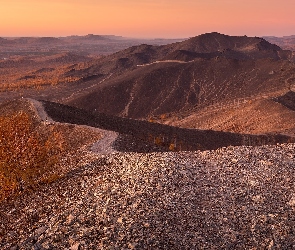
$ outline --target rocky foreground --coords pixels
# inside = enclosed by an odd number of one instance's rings
[[[295,249],[295,173],[294,144],[283,145],[254,147],[230,147],[212,151],[152,153],[113,153],[105,155],[87,153],[88,162],[68,174],[63,178],[36,191],[23,194],[19,197],[0,203],[0,249],[178,249]]]

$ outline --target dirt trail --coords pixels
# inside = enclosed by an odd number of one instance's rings
[[[195,61],[193,60],[189,61],[173,60],[164,60],[160,61],[155,61],[150,63],[137,65],[137,67],[142,67],[151,65],[155,64],[164,63],[182,63],[184,64],[189,63]]]
[[[31,103],[33,108],[34,108],[34,110],[39,117],[42,121],[54,122],[50,116],[48,115],[44,109],[43,104],[40,102],[36,100],[29,98],[26,99]]]
[[[101,80],[102,81],[96,82],[90,86],[87,87],[76,91],[69,96],[65,98],[63,98],[59,101],[65,102],[69,101],[76,96],[96,86],[97,86],[110,78],[113,74],[114,73],[110,73],[110,74]]]
[[[90,149],[93,153],[102,154],[108,154],[112,153],[117,152],[113,147],[112,145],[117,138],[118,137],[118,133],[111,131],[101,129],[97,128],[93,128],[94,130],[102,135],[102,139],[94,143],[90,148]],[[36,100],[29,98],[28,97],[28,101],[31,103],[33,108],[36,113],[36,114],[43,122],[58,123],[60,123],[55,121],[47,114],[47,113],[44,108],[42,103]],[[80,125],[76,125],[74,126],[78,126]],[[81,125],[84,126],[86,125]]]
[[[100,130],[103,134],[103,138],[95,143],[91,146],[91,151],[95,153],[104,154],[110,154],[116,152],[118,152],[113,148],[113,144],[116,139],[117,139],[118,135],[118,133],[111,131],[104,130]]]

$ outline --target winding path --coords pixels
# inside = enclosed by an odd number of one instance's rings
[[[112,131],[102,130],[98,129],[103,133],[103,138],[100,140],[94,143],[91,147],[91,151],[95,153],[104,154],[109,154],[117,152],[113,147],[113,143],[114,143],[118,136],[118,133]]]
[[[101,134],[102,135],[102,139],[96,142],[92,145],[90,149],[93,153],[102,154],[110,154],[116,152],[117,152],[112,146],[114,142],[117,138],[118,137],[118,133],[111,131],[101,129],[97,128],[91,127],[92,128],[97,132]],[[44,108],[42,103],[36,100],[29,98],[27,98],[36,114],[43,122],[58,123],[60,123],[55,121],[47,114],[47,113]],[[84,125],[74,125],[77,126],[86,126]]]
[[[44,108],[42,103],[34,99],[28,98],[27,99],[31,104],[32,107],[36,114],[41,120],[41,121],[54,122],[54,121],[47,113]]]

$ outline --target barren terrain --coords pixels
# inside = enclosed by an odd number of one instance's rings
[[[295,188],[294,184],[295,148],[295,65],[294,52],[270,43],[261,38],[228,36],[214,32],[165,45],[165,40],[155,40],[148,44],[139,45],[139,40],[127,40],[119,37],[89,35],[84,37],[0,39],[0,50],[3,55],[0,65],[0,249],[255,249],[294,249],[295,235]]]
[[[248,248],[264,248],[293,249],[294,245],[294,159],[294,144],[284,144],[273,146],[248,147],[244,146],[223,148],[211,151],[151,153],[118,152],[111,143],[105,143],[102,151],[97,142],[91,147],[83,147],[77,151],[74,158],[69,154],[64,156],[57,168],[60,177],[54,181],[34,189],[21,192],[18,196],[2,201],[0,205],[0,245],[2,249],[59,249],[63,248],[78,249],[105,249],[111,247],[115,249],[195,249],[206,248],[210,249],[227,248],[243,249]],[[34,113],[38,119],[56,126],[61,126],[46,115],[42,104],[32,100],[24,101]],[[98,130],[99,134],[104,135],[99,142],[116,140],[116,135],[106,131]],[[63,125],[65,129],[75,129],[75,140],[79,138],[81,125]],[[20,109],[14,104],[14,109]]]

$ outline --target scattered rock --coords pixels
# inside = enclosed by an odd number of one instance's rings
[[[48,228],[49,227],[44,226],[39,228],[35,231],[35,235],[39,236],[43,234]]]
[[[288,203],[290,206],[295,206],[295,197],[293,194],[293,196]]]
[[[71,214],[70,214],[67,219],[67,223],[68,225],[72,225],[74,221],[75,217]]]
[[[40,188],[5,201],[0,204],[0,249],[38,249],[190,249],[243,249],[247,248],[268,249],[293,249],[295,240],[294,229],[295,187],[295,158],[286,157],[286,152],[295,152],[295,144],[283,144],[274,146],[221,148],[213,151],[197,152],[113,153],[102,156],[92,153],[85,153],[85,162],[58,181],[40,187]]]
[[[69,248],[72,250],[79,250],[80,244],[81,243],[77,243],[73,245]]]

